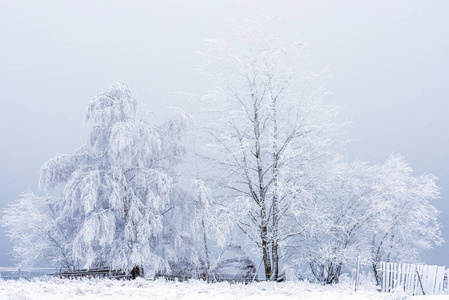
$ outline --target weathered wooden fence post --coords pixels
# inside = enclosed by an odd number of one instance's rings
[[[355,280],[355,291],[357,291],[359,283],[360,277],[360,256],[358,256],[357,259],[356,273]]]
[[[420,275],[417,269],[416,271],[418,278],[421,289],[423,295],[425,295],[425,294],[422,283]]]

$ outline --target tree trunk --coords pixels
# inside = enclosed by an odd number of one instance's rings
[[[267,240],[267,226],[262,227],[262,243],[263,259],[265,271],[265,276],[267,281],[270,280],[272,272],[270,256],[269,249],[269,243]]]
[[[142,267],[136,266],[134,267],[133,268],[131,272],[131,278],[134,279],[138,278],[139,277],[143,277],[144,275],[144,271]]]
[[[339,281],[339,277],[341,273],[341,271],[342,263],[335,264],[331,263],[329,263],[328,266],[327,275],[326,284],[331,284],[340,282]]]
[[[278,280],[279,274],[279,261],[278,250],[278,246],[277,241],[273,240],[272,245],[272,255],[273,273],[273,280],[276,281]]]
[[[377,271],[377,263],[373,262],[372,266],[373,268],[374,276],[376,281],[376,285],[379,286],[381,282],[379,277],[379,273]]]
[[[270,280],[272,272],[271,260],[270,253],[270,243],[268,239],[268,227],[267,214],[265,200],[266,193],[265,189],[264,178],[264,172],[262,168],[261,156],[260,133],[260,123],[258,112],[259,108],[257,103],[257,99],[252,94],[254,109],[254,120],[253,124],[254,128],[255,146],[255,150],[254,154],[256,161],[257,166],[258,184],[259,193],[258,198],[258,203],[260,207],[260,216],[261,220],[260,231],[261,237],[264,266],[265,270],[265,274],[266,280]]]
[[[278,180],[279,165],[278,146],[278,135],[277,112],[277,96],[270,95],[272,100],[272,105],[273,137],[273,154],[272,152],[273,160],[273,167],[272,171],[273,181],[274,189],[273,187],[272,208],[273,206],[272,215],[272,229],[273,233],[272,248],[272,254],[273,274],[272,278],[274,281],[278,281],[279,269],[278,240],[279,211]],[[273,87],[269,90],[273,91]],[[271,80],[270,83],[271,86]]]
[[[276,281],[278,280],[279,270],[279,266],[278,243],[278,228],[279,222],[278,224],[279,212],[278,204],[277,187],[277,173],[275,176],[274,186],[275,192],[274,190],[275,195],[273,197],[272,202],[273,200],[272,206],[273,204],[272,219],[272,227],[273,225],[272,232],[272,246],[271,244],[272,258],[273,271],[272,278],[275,282]]]
[[[272,256],[273,274],[272,278],[275,282],[278,280],[279,270],[279,266],[278,243],[278,234],[279,216],[279,212],[278,201],[279,201],[277,193],[278,193],[277,170],[277,162],[275,162],[274,167],[274,193],[272,201],[273,201],[272,206],[273,206],[272,215],[272,244],[271,246]]]
[[[207,237],[205,225],[204,221],[204,217],[202,220],[203,234],[203,241],[205,254],[206,262],[206,279],[208,283],[210,280],[210,261],[208,249],[207,242]]]

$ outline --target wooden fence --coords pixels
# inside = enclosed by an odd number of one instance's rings
[[[84,269],[73,271],[60,271],[50,275],[56,276],[62,278],[109,278],[124,279],[128,279],[132,276],[127,272],[120,270],[113,270],[109,268],[105,267],[97,267],[99,268]]]
[[[444,294],[444,283],[446,271],[444,267],[433,265],[398,264],[397,263],[381,262],[382,284],[382,292],[390,292],[399,287],[401,287],[408,295],[429,295]]]

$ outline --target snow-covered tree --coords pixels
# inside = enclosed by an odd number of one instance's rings
[[[229,235],[234,225],[234,221],[231,217],[230,211],[225,207],[220,205],[213,199],[211,189],[201,180],[189,180],[185,188],[184,199],[184,203],[176,208],[180,211],[174,214],[182,217],[182,224],[184,236],[188,237],[190,241],[190,251],[195,251],[195,255],[190,255],[191,263],[200,265],[204,262],[207,280],[212,280],[213,255],[210,250],[210,243],[212,241],[221,247],[226,246],[229,241]]]
[[[101,93],[89,103],[86,120],[90,130],[88,142],[71,155],[58,155],[41,166],[40,187],[45,193],[55,195],[40,197],[28,193],[6,211],[4,222],[9,228],[10,235],[16,243],[15,251],[18,257],[25,261],[32,261],[36,255],[75,267],[91,267],[99,264],[109,266],[115,269],[134,270],[134,274],[147,270],[154,271],[167,267],[167,261],[176,259],[177,255],[187,249],[179,224],[173,216],[174,209],[184,201],[178,179],[174,169],[184,151],[180,141],[186,126],[187,117],[180,115],[176,116],[167,123],[157,127],[151,126],[146,109],[132,94],[126,84],[113,84],[108,92]],[[40,248],[34,246],[37,240],[45,245]]]
[[[21,195],[16,204],[12,205],[6,210],[3,219],[3,225],[9,227],[9,235],[13,243],[13,250],[14,258],[23,266],[47,266],[49,261],[68,269],[73,270],[75,263],[72,258],[70,250],[67,246],[70,242],[69,233],[70,228],[58,226],[57,219],[61,210],[61,203],[60,198],[48,196],[49,197],[40,197],[29,191]]]
[[[371,260],[376,282],[380,283],[377,271],[380,261],[405,262],[419,262],[419,252],[442,244],[440,228],[437,219],[439,211],[429,202],[439,197],[439,189],[436,184],[436,177],[430,173],[415,177],[411,168],[400,155],[391,155],[385,163],[377,167],[375,179],[372,190],[371,209],[376,215],[369,229],[370,234]]]
[[[302,218],[304,222],[304,234],[298,238],[292,246],[295,254],[293,257],[297,262],[302,263],[309,267],[316,280],[327,284],[337,282],[343,266],[354,262],[358,256],[369,253],[368,241],[370,236],[366,229],[374,217],[374,213],[370,208],[370,195],[372,187],[373,168],[365,163],[361,162],[348,163],[343,158],[337,158],[329,163],[327,169],[323,171],[327,180],[320,190],[316,190],[314,195],[309,199],[304,200],[302,204]]]
[[[321,161],[338,142],[336,136],[341,125],[334,120],[341,107],[329,104],[324,99],[327,91],[314,81],[319,75],[310,71],[301,58],[302,45],[291,39],[278,35],[271,22],[264,24],[248,22],[242,27],[234,26],[235,36],[231,39],[221,36],[208,41],[209,51],[206,55],[208,59],[205,70],[217,78],[217,86],[203,100],[210,102],[211,121],[207,131],[210,137],[205,148],[208,161],[214,164],[214,180],[221,189],[215,191],[226,206],[232,209],[237,219],[237,224],[262,252],[266,279],[277,279],[279,272],[279,260],[291,238],[302,233],[302,221],[298,219],[302,199],[307,198],[319,183]]]
[[[373,166],[362,162],[348,163],[340,157],[330,163],[327,169],[323,171],[327,179],[320,190],[316,191],[313,197],[303,201],[304,233],[292,247],[297,254],[294,258],[299,262],[304,263],[310,267],[312,273],[319,282],[326,283],[337,282],[343,266],[354,266],[357,257],[361,257],[363,264],[372,266],[376,280],[378,280],[377,270],[380,261],[409,262],[416,262],[420,251],[442,243],[437,217],[438,212],[429,201],[439,197],[434,175],[427,174],[414,178],[412,170],[401,156],[393,155],[383,164]]]

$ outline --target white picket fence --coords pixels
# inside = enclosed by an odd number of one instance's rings
[[[444,294],[444,280],[446,271],[444,267],[433,265],[398,264],[397,263],[381,262],[382,282],[382,292],[390,292],[398,287],[402,287],[405,292],[410,295],[429,295]]]

